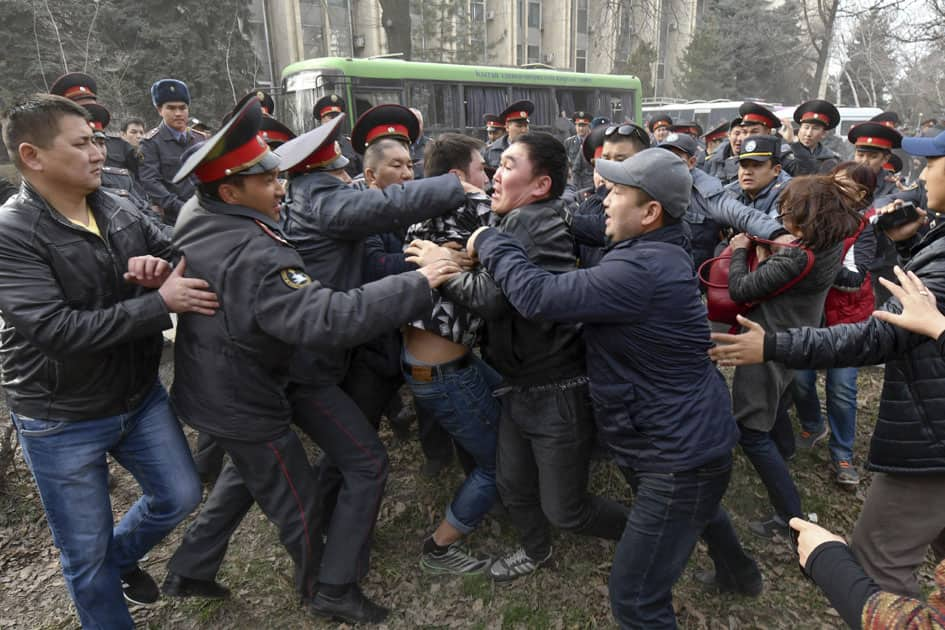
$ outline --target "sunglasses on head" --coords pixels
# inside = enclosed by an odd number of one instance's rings
[[[620,136],[631,137],[635,137],[641,141],[645,147],[650,147],[650,138],[648,133],[640,126],[630,123],[619,125],[614,125],[607,128],[604,132],[605,138],[610,138],[615,134]]]

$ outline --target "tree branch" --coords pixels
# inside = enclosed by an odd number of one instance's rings
[[[95,8],[89,27],[87,35],[85,51],[85,58],[83,68],[83,72],[87,71],[89,54],[90,42],[93,29],[100,7],[100,0],[93,0]]]
[[[62,42],[57,24],[49,6],[48,0],[44,0],[44,4],[54,31],[61,54],[63,65],[63,72],[68,73],[68,65]]]

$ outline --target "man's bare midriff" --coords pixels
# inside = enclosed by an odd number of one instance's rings
[[[404,329],[404,342],[406,350],[412,357],[421,362],[436,365],[446,363],[458,359],[467,354],[469,350],[466,346],[451,341],[435,333],[407,325]]]

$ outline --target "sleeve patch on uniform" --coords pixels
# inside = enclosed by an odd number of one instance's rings
[[[311,278],[303,271],[297,268],[289,268],[281,270],[280,275],[284,283],[289,287],[293,289],[300,289],[312,283]]]

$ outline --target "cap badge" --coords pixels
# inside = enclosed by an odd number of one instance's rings
[[[387,128],[388,133],[395,133],[396,131],[396,129],[392,126],[391,126]]]
[[[330,98],[331,102],[336,102],[340,99],[339,98],[337,95],[333,94],[329,96],[331,97]]]
[[[528,117],[528,113],[526,111],[522,111],[521,110],[520,115],[522,118],[526,118]]]
[[[747,143],[744,148],[744,152],[748,153],[753,152],[756,148],[756,141],[752,140]]]
[[[175,92],[176,90],[175,86],[174,85],[170,85],[169,87],[169,91],[171,92]]]
[[[680,136],[676,133],[670,133],[665,139],[666,142],[674,142],[678,140]]]

